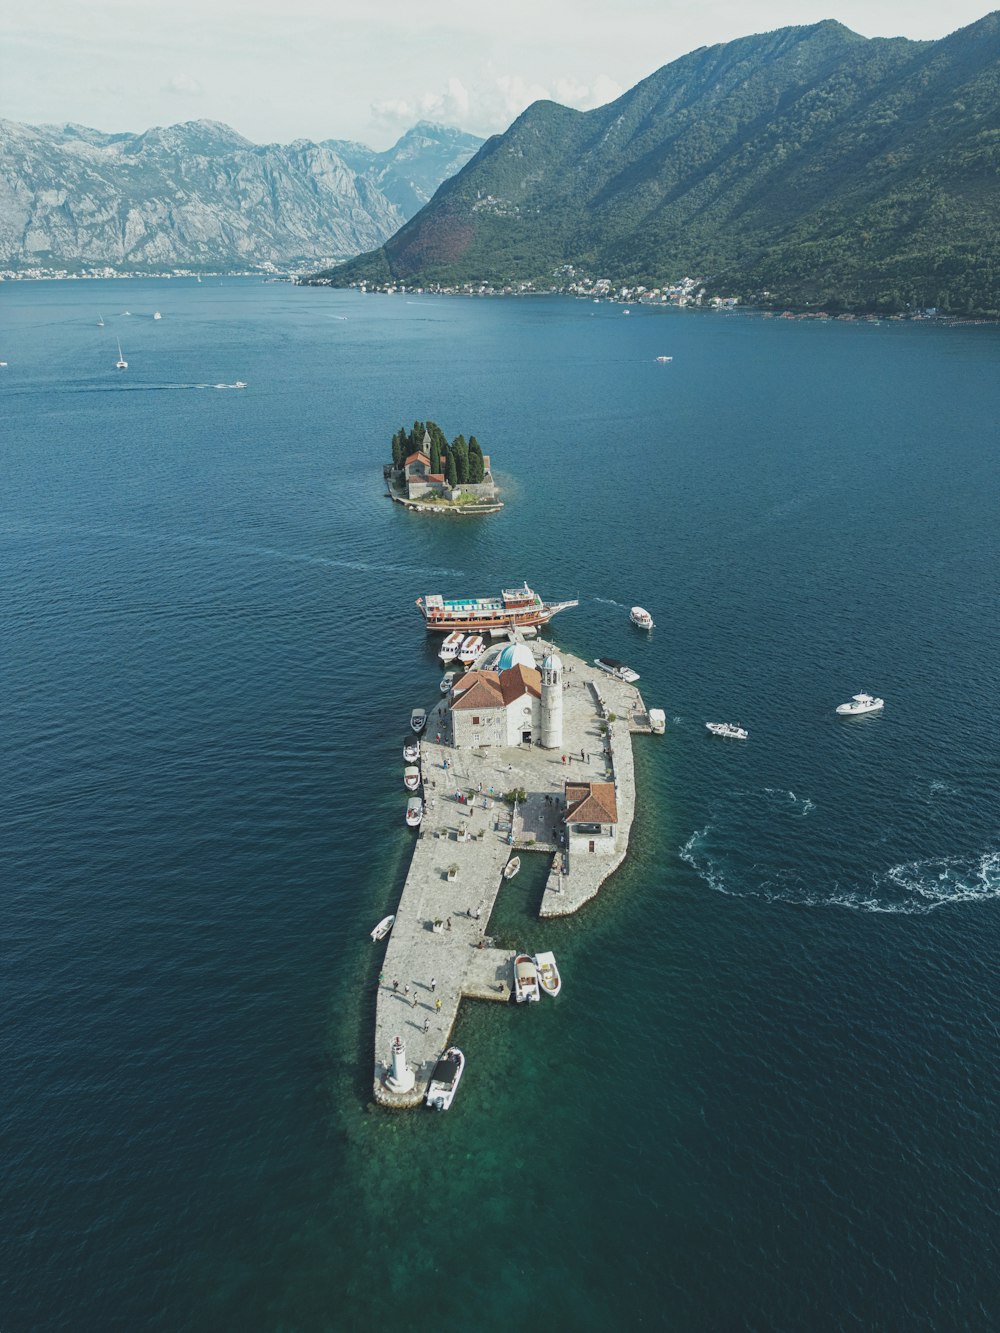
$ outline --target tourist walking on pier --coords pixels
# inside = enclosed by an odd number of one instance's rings
[[[417,1007],[418,1003],[418,998],[415,993],[412,1000],[412,1006],[413,1008]]]
[[[442,1007],[442,1001],[438,998],[435,1002],[435,1010],[440,1011]]]
[[[430,983],[430,987],[433,993],[436,989],[436,978],[432,976]]]

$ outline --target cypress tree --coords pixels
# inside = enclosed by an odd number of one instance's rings
[[[484,457],[480,446],[475,436],[471,436],[468,447],[469,465],[469,483],[476,484],[483,482],[485,474],[485,466]]]
[[[392,440],[392,453],[393,465],[399,469],[403,466],[405,459],[405,455],[404,446],[402,438],[403,432],[401,431],[393,435]]]
[[[458,483],[458,476],[454,451],[450,450],[447,457],[447,479],[450,486],[455,487]]]
[[[468,448],[464,436],[460,434],[452,443],[450,454],[455,458],[457,475],[459,483],[463,484],[469,481],[469,461]]]

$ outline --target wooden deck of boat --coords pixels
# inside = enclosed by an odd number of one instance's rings
[[[630,733],[648,731],[648,714],[639,690],[538,639],[529,644],[539,663],[548,652],[558,651],[564,666],[563,727],[565,754],[528,746],[458,750],[449,745],[446,698],[431,707],[421,749],[425,812],[385,953],[376,1007],[373,1095],[383,1106],[410,1107],[422,1102],[433,1066],[448,1044],[463,998],[510,1001],[515,952],[491,947],[487,930],[497,896],[504,884],[503,868],[512,855],[530,850],[555,853],[540,911],[541,918],[568,915],[590,900],[625,858],[636,801]],[[564,784],[567,780],[615,781],[619,813],[618,836],[614,854],[570,857],[558,845]],[[391,1040],[401,1035],[416,1082],[410,1094],[394,1094],[385,1087]],[[520,786],[529,794],[514,819],[501,793]],[[542,922],[523,949],[530,954],[552,945]],[[467,1052],[469,1075],[474,1075],[475,1054]]]

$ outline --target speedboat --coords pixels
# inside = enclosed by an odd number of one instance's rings
[[[465,635],[460,631],[453,631],[446,636],[439,651],[439,657],[444,664],[454,660],[457,656]]]
[[[630,615],[630,619],[633,624],[639,628],[649,630],[654,629],[654,622],[649,612],[642,607],[636,606],[631,608]]]
[[[458,673],[454,671],[450,671],[445,674],[440,683],[440,690],[442,694],[449,694],[454,684]]]
[[[403,758],[407,763],[414,764],[418,762],[420,758],[420,738],[416,736],[404,737],[403,750]]]
[[[419,767],[415,765],[409,765],[404,768],[403,781],[406,788],[411,791],[416,791],[419,787],[421,783],[421,776]]]
[[[554,954],[550,952],[540,952],[535,956],[534,961],[538,970],[538,978],[542,990],[554,997],[558,995],[561,989],[561,978],[555,961]]]
[[[538,1001],[540,997],[536,965],[533,959],[527,955],[519,955],[514,959],[515,977],[515,994],[517,1003],[534,1001]]]
[[[615,678],[628,683],[636,683],[640,678],[639,674],[616,659],[608,657],[599,657],[593,660],[595,665]]]
[[[880,710],[884,707],[884,700],[866,693],[860,693],[853,696],[851,701],[837,706],[836,713],[840,715],[857,715],[869,713]]]
[[[466,665],[471,665],[484,652],[485,644],[482,634],[474,634],[466,637],[460,647],[458,653],[459,660]]]
[[[436,1064],[429,1081],[425,1098],[426,1105],[433,1109],[446,1110],[451,1106],[464,1069],[465,1057],[458,1047],[449,1047]]]
[[[672,361],[672,356],[658,356],[655,358],[658,363],[667,363]]]
[[[128,362],[124,358],[119,340],[117,340],[118,352],[118,359],[116,363],[116,368],[123,370],[128,369]]]
[[[419,797],[411,797],[407,803],[405,818],[408,826],[413,827],[418,827],[422,821],[423,809],[423,803]]]
[[[384,918],[374,927],[370,933],[371,938],[374,943],[385,938],[391,930],[395,920],[395,915],[389,915]]]
[[[245,389],[247,386],[247,382],[239,381],[235,381],[232,387],[239,389]]]
[[[162,317],[160,312],[156,311],[153,315],[153,319],[158,322]]]
[[[519,856],[514,856],[507,864],[502,872],[505,879],[511,879],[519,872],[520,866],[520,860]]]
[[[706,722],[706,727],[712,734],[725,738],[737,739],[744,740],[748,738],[748,731],[738,725],[729,723],[718,723]]]
[[[411,711],[410,725],[415,734],[419,734],[426,728],[427,718],[426,710],[418,707]]]

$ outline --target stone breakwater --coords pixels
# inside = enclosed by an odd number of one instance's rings
[[[463,997],[503,1002],[511,1000],[514,953],[491,946],[487,928],[510,855],[527,850],[550,853],[554,857],[540,911],[541,918],[568,915],[590,900],[625,858],[635,805],[631,733],[650,731],[647,712],[639,690],[564,652],[563,752],[527,745],[507,748],[457,749],[451,745],[445,700],[430,710],[421,753],[425,812],[387,946],[377,996],[374,1055],[374,1097],[380,1104],[401,1108],[421,1103],[435,1062],[447,1045]],[[613,851],[592,855],[567,851],[562,820],[564,784],[568,781],[614,781],[619,821]],[[402,1037],[416,1084],[408,1093],[394,1093],[384,1086],[394,1037]],[[523,787],[528,797],[513,810],[500,796]],[[555,647],[538,640],[530,646],[538,662]],[[486,667],[502,645],[489,649],[478,665]]]

